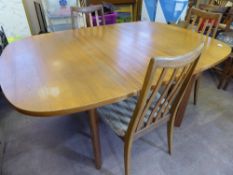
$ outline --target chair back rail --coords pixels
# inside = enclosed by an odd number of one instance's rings
[[[211,36],[214,38],[215,38],[218,28],[220,22],[222,17],[222,15],[221,13],[217,13],[207,12],[193,7],[190,11],[187,17],[186,23],[189,24],[187,27],[192,29],[199,33],[204,34],[207,36]]]
[[[179,105],[186,89],[189,83],[194,70],[197,64],[202,50],[204,46],[203,42],[200,46],[193,51],[184,55],[170,58],[166,57],[156,58],[152,58],[149,64],[146,75],[144,81],[141,93],[139,94],[139,98],[127,131],[126,135],[124,139],[134,138],[138,138],[142,133],[154,126],[156,126],[162,121],[167,121],[170,117],[174,123],[174,118],[176,114]],[[170,80],[163,86],[164,78],[170,75]],[[152,111],[149,115],[145,123],[145,118],[150,107],[150,110],[152,106],[153,107]],[[154,99],[159,92],[160,96],[156,103],[157,104],[153,104]],[[156,84],[153,88],[152,83],[153,85],[156,77],[158,77]]]
[[[229,0],[210,0],[209,3],[209,4],[213,5],[222,6],[220,7],[225,7],[226,6],[228,2],[233,2]]]
[[[79,14],[83,15],[84,24],[89,27],[93,27],[94,26],[93,22],[93,18],[92,14],[94,13],[95,15],[96,25],[99,26],[100,26],[99,14],[101,15],[103,24],[103,25],[107,24],[105,22],[103,6],[101,5],[90,5],[92,6],[82,7],[76,7],[72,6],[71,9],[71,14],[72,28],[75,29],[75,18],[76,18],[75,14]]]

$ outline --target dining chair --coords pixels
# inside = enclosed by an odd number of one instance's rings
[[[124,153],[125,175],[130,175],[131,165],[131,151],[133,142],[148,132],[154,129],[163,123],[167,123],[168,154],[172,153],[173,132],[174,122],[178,107],[189,83],[194,70],[198,62],[204,43],[192,51],[183,55],[172,57],[163,57],[151,58],[142,86],[141,92],[137,95],[120,102],[105,106],[96,110],[98,114],[124,142]]]
[[[193,7],[190,11],[186,19],[186,28],[193,30],[197,32],[205,35],[208,37],[210,37],[215,38],[218,30],[218,27],[222,17],[222,14],[220,13],[215,13],[209,12],[199,9]],[[200,78],[201,74],[196,76],[197,77],[194,86],[194,104],[196,105],[197,103],[199,86]]]
[[[226,25],[224,29],[226,30],[224,31],[230,31],[231,30],[231,26],[233,21],[233,6],[232,6],[226,15],[226,18],[224,20],[224,24]]]
[[[199,4],[198,8],[202,10],[204,10],[210,12],[216,13],[220,13],[222,14],[222,18],[220,22],[219,27],[218,26],[219,31],[228,31],[230,28],[231,22],[232,24],[233,16],[233,7],[228,7],[230,6],[225,7],[217,6],[218,5],[203,4]]]
[[[76,16],[78,15],[82,15],[83,22],[85,25],[85,27],[94,27],[96,24],[96,26],[105,25],[105,21],[104,14],[103,6],[101,5],[90,5],[92,6],[82,7],[76,7],[72,6],[71,8],[71,12],[72,28],[75,29],[75,20]],[[92,16],[92,14],[95,14],[95,16]],[[99,16],[99,12],[100,14],[100,19]],[[77,15],[75,15],[76,13]]]

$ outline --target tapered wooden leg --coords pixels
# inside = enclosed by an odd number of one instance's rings
[[[171,119],[167,124],[167,133],[168,147],[168,152],[171,156],[172,153],[173,143],[173,135],[174,125],[174,121],[173,123]]]
[[[223,87],[224,90],[226,90],[233,75],[233,66],[231,71],[227,77],[225,83]]]
[[[99,136],[99,131],[98,120],[98,116],[96,114],[96,110],[94,109],[89,111],[89,118],[90,124],[91,136],[93,147],[94,156],[96,168],[99,169],[101,168],[102,161],[101,158],[101,150]]]
[[[177,114],[175,120],[175,125],[176,127],[180,127],[183,119],[184,118],[184,114],[189,101],[189,100],[192,90],[193,85],[196,79],[196,75],[193,75],[191,79],[191,81],[188,86],[185,93],[183,98],[178,109]]]
[[[126,140],[124,148],[124,159],[125,171],[125,175],[131,175],[131,153],[132,143],[131,141],[127,142]]]
[[[198,104],[197,103],[199,90],[199,85],[200,81],[198,77],[195,82],[194,89],[194,105]]]
[[[223,71],[221,76],[220,81],[218,85],[218,89],[221,89],[222,87],[222,85],[223,87],[226,81],[227,77],[227,76],[230,70],[231,64],[231,58],[230,58],[226,60],[224,66]]]

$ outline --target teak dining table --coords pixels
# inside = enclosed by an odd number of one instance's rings
[[[101,158],[99,138],[95,109],[104,105],[110,104],[127,98],[140,92],[147,67],[151,57],[164,56],[172,56],[185,53],[190,51],[196,47],[203,41],[205,41],[205,47],[195,72],[197,74],[210,68],[223,61],[231,53],[231,48],[227,45],[220,41],[203,36],[192,31],[177,27],[159,23],[147,22],[135,22],[131,23],[120,24],[52,33],[29,37],[11,44],[6,48],[1,57],[0,62],[0,82],[4,95],[13,107],[22,113],[32,116],[47,117],[59,115],[63,115],[85,111],[89,111],[90,124],[93,145],[95,143],[94,150],[95,161],[97,169],[101,167]],[[191,83],[181,104],[176,120],[176,126],[180,125],[187,105],[192,86]]]

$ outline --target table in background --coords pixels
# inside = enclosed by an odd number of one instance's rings
[[[206,38],[205,48],[195,72],[197,74],[218,64],[228,57],[231,51],[230,47],[222,42],[196,33],[192,31],[160,23],[136,22],[134,23],[127,23],[74,30],[35,36],[30,37],[9,45],[4,51],[0,60],[0,83],[4,94],[8,101],[20,112],[33,116],[41,116],[45,117],[59,115],[64,115],[89,110],[91,115],[91,124],[93,140],[98,142],[98,128],[96,128],[96,119],[94,115],[94,109],[109,104],[123,100],[138,93],[141,90],[146,70],[151,57],[166,56],[173,56],[189,52],[194,49]],[[176,120],[176,125],[180,125],[187,105],[191,89],[189,88],[180,106]],[[101,159],[100,155],[96,155],[96,164],[99,169]]]

